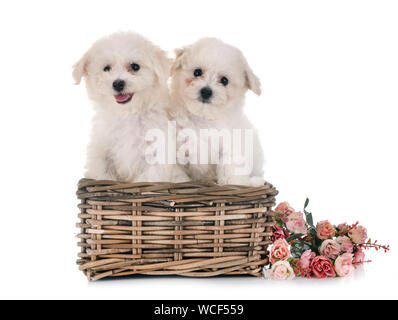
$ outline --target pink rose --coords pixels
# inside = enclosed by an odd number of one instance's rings
[[[270,269],[265,272],[265,276],[270,279],[281,280],[290,280],[294,278],[295,274],[292,268],[289,263],[290,262],[284,261],[279,261],[272,265],[271,269]]]
[[[303,269],[307,269],[310,267],[310,263],[313,258],[315,258],[315,253],[310,250],[307,250],[303,252],[300,258],[300,267]]]
[[[288,221],[287,220],[287,218],[290,214],[294,213],[294,209],[290,206],[288,202],[283,202],[279,204],[275,209],[276,216],[282,220],[284,222]]]
[[[364,261],[365,257],[365,254],[363,250],[361,249],[363,248],[357,248],[357,250],[354,255],[353,262],[354,265],[360,264]]]
[[[286,226],[288,230],[294,233],[296,233],[307,234],[307,230],[305,221],[303,218],[303,214],[300,212],[295,212],[291,214],[287,217],[287,219]]]
[[[331,259],[335,259],[339,254],[341,249],[340,250],[340,246],[336,241],[329,239],[324,241],[323,241],[321,245],[319,250],[322,255],[326,257]]]
[[[280,239],[275,241],[271,249],[270,256],[270,260],[273,265],[277,260],[279,260],[283,261],[288,259],[290,255],[289,246],[285,239]]]
[[[287,239],[289,236],[290,235],[288,231],[279,226],[275,226],[271,228],[273,229],[272,230],[273,234],[271,237],[271,241],[274,242],[277,240],[282,239]]]
[[[335,269],[337,274],[341,277],[349,276],[352,273],[353,269],[352,260],[353,262],[353,254],[349,253],[344,253],[335,260]]]
[[[340,224],[336,227],[340,230],[344,229],[347,225],[347,223],[345,222]]]
[[[335,277],[336,275],[333,265],[331,260],[323,256],[317,256],[311,261],[310,266],[311,269],[313,274],[318,278]]]
[[[311,268],[306,268],[308,269],[301,269],[300,272],[300,277],[307,278],[311,278],[312,276],[312,272]]]
[[[348,233],[349,237],[351,238],[354,243],[359,244],[365,243],[365,242],[367,238],[367,231],[364,227],[359,225],[352,228]]]
[[[347,234],[349,227],[347,223],[342,223],[337,226],[337,227],[339,231],[339,235],[343,235]]]
[[[334,236],[335,236],[335,229],[331,224],[329,221],[325,220],[325,221],[318,222],[317,227],[316,225],[317,233],[317,237],[322,240],[325,240]]]
[[[351,240],[346,236],[340,236],[336,238],[336,242],[340,245],[341,251],[349,253],[352,253],[353,251],[353,244]]]

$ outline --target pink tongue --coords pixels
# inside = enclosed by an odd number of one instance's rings
[[[118,94],[120,95],[115,95],[115,99],[119,102],[123,102],[129,99],[130,97],[130,95],[128,94]]]

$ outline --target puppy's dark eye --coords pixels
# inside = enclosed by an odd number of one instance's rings
[[[224,84],[222,85],[227,86],[229,82],[228,78],[224,77],[223,76],[220,80],[221,84]]]
[[[106,65],[104,69],[102,69],[106,72],[108,72],[112,69],[111,68],[108,64],[107,67]]]
[[[203,72],[202,69],[198,68],[199,69],[195,69],[193,74],[194,74],[195,77],[199,77],[202,76]]]
[[[137,71],[141,68],[140,67],[138,64],[134,63],[133,62],[130,66],[133,71]]]

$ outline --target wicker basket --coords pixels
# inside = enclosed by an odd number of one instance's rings
[[[77,264],[90,280],[97,280],[101,278],[139,274],[154,275],[176,275],[200,277],[223,275],[240,275],[245,274],[260,276],[263,266],[268,263],[268,254],[267,247],[270,242],[270,235],[272,208],[275,204],[276,189],[268,183],[261,187],[223,186],[206,183],[125,183],[83,179],[79,181],[77,195],[81,201],[78,227],[81,231],[78,235],[81,250]]]

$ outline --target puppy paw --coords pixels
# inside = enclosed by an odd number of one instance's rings
[[[191,181],[191,179],[186,175],[177,175],[179,176],[174,176],[172,180],[175,183],[179,183]]]
[[[218,178],[218,184],[221,185],[243,185],[247,186],[250,185],[250,178],[246,176],[232,176],[228,177]]]
[[[85,171],[84,177],[88,179],[101,180],[117,180],[115,176],[112,175],[107,172],[100,172],[102,171],[97,172],[93,171],[95,170]]]
[[[168,180],[175,183],[179,183],[191,181],[191,180],[187,174],[185,173],[183,169],[177,166],[173,166],[171,170],[170,171],[170,180]]]
[[[250,185],[254,187],[258,187],[263,186],[265,182],[264,178],[263,178],[259,176],[252,176],[254,177],[250,177]]]

